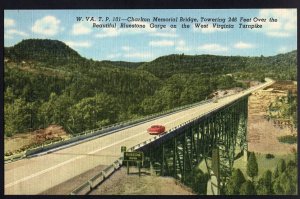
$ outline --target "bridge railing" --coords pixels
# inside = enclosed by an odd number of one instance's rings
[[[206,100],[199,102],[179,107],[169,110],[154,114],[149,115],[145,117],[141,118],[118,123],[95,129],[84,131],[70,138],[65,140],[52,142],[33,148],[28,149],[25,151],[18,154],[14,154],[10,156],[5,156],[5,163],[21,159],[25,157],[29,157],[35,155],[39,153],[45,152],[65,145],[67,146],[71,146],[73,144],[77,144],[85,140],[106,135],[122,129],[128,128],[136,125],[150,121],[157,118],[161,117],[180,111],[204,104],[208,103],[212,101],[212,99],[208,99],[210,100]]]
[[[160,134],[149,139],[134,146],[130,148],[129,147],[129,151],[133,151],[138,149],[143,146],[161,137],[173,132],[174,131],[190,123],[195,121],[204,116],[214,112],[218,110],[224,106],[222,105],[220,105],[210,110],[210,111],[200,115],[183,123],[182,123],[179,125],[170,129],[166,132],[164,134]]]
[[[152,114],[142,118],[126,121],[99,128],[85,131],[70,138],[65,140],[53,142],[48,143],[48,144],[29,149],[23,152],[4,157],[5,163],[21,159],[27,157],[59,147],[64,146],[71,146],[72,144],[76,144],[88,139],[92,139],[94,137],[98,137],[106,135],[122,129],[128,128],[157,118],[183,110],[211,102],[214,100],[209,98],[209,100],[205,100],[198,102],[192,104],[186,105],[169,110],[154,114]],[[262,86],[263,85],[258,85],[243,91],[246,92],[251,89]],[[229,95],[225,95],[221,97],[217,98],[217,100],[230,96],[235,94],[231,94]],[[272,82],[268,83],[271,84]]]
[[[122,129],[130,128],[130,127],[138,125],[155,119],[187,109],[197,106],[209,103],[213,101],[213,99],[208,99],[210,100],[206,100],[191,104],[179,107],[167,111],[159,112],[161,113],[152,114],[142,118],[118,123],[103,127],[91,130],[84,131],[68,139],[60,141],[52,142],[34,148],[28,149],[26,151],[19,154],[15,154],[11,156],[5,157],[5,163],[21,159],[25,157],[30,157],[40,153],[48,151],[57,149],[59,147],[67,146],[71,146],[87,140],[106,135],[113,133]],[[217,98],[217,100],[230,96],[235,94],[230,94]]]
[[[98,186],[103,182],[111,175],[121,167],[123,159],[123,157],[120,157],[111,164],[91,178],[87,181],[82,184],[78,187],[73,190],[70,194],[71,195],[85,195],[89,193],[90,191]]]
[[[123,157],[120,157],[120,158],[107,167],[99,173],[77,188],[73,190],[70,194],[73,195],[83,195],[87,194],[93,189],[98,186],[117,170],[121,167]],[[163,134],[157,135],[130,148],[126,151],[134,151],[142,147],[143,146],[148,144],[166,135],[167,134],[171,133],[180,128],[206,115],[214,112],[218,110],[224,106],[220,105],[206,113],[200,115],[181,124],[168,130],[167,132]],[[236,101],[235,99],[233,102]]]
[[[97,186],[101,184],[102,182],[122,165],[122,157],[120,157],[120,158],[106,168],[98,174],[96,175],[87,182],[84,183],[79,187],[73,190],[70,194],[73,195],[87,194],[88,193]],[[188,124],[195,121],[208,114],[210,114],[222,108],[223,106],[224,105],[219,105],[208,112],[200,115],[181,124],[168,130],[167,132],[163,134],[157,135],[130,148],[129,147],[128,151],[134,151],[142,147],[143,146],[148,144],[168,134],[173,132],[178,129],[181,128],[187,124]],[[242,97],[249,95],[248,93],[243,93]],[[217,99],[225,98],[223,97],[227,97],[230,95],[228,95]],[[233,103],[237,100],[234,100],[234,101],[230,103]]]

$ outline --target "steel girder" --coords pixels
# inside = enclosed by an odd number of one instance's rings
[[[218,148],[220,173],[218,177],[219,185],[224,185],[231,174],[236,154],[236,150],[247,150],[247,139],[246,141],[247,129],[248,101],[248,95],[226,106],[184,126],[160,138],[155,141],[144,146],[139,149],[144,152],[145,156],[150,158],[150,163],[158,175],[167,176],[171,176],[184,182],[185,182],[187,175],[204,160],[206,161],[208,170],[210,175],[215,175],[211,171],[211,166],[207,162],[211,162],[212,152],[213,149]]]

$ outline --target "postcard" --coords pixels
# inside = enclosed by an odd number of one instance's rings
[[[297,115],[297,8],[187,9],[83,9],[4,9],[4,189],[4,195],[294,195],[298,195]]]

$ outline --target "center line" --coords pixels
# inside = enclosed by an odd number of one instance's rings
[[[17,184],[35,177],[45,173],[52,170],[69,163],[74,161],[85,157],[87,155],[80,155],[80,156],[70,159],[64,162],[58,164],[49,168],[43,170],[18,180],[5,185],[5,188],[8,188]],[[93,154],[110,147],[118,144],[125,141],[130,139],[141,135],[146,133],[146,131],[143,131],[143,132],[136,134],[132,136],[119,141],[113,143],[109,145],[95,150],[88,153],[89,154]],[[187,114],[186,114],[172,121],[166,123],[164,124],[168,124],[176,121],[182,118],[188,116],[186,115],[191,115],[191,113]]]

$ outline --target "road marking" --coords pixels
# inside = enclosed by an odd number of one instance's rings
[[[17,184],[35,177],[45,173],[59,167],[74,161],[80,159],[84,157],[86,157],[86,155],[80,155],[80,156],[73,158],[61,163],[33,174],[25,177],[16,181],[10,183],[5,185],[5,188],[8,188]],[[144,134],[147,131],[144,131],[140,133],[116,142],[109,145],[95,150],[88,153],[88,155],[93,154],[110,147],[118,144],[134,137]],[[196,110],[193,113],[189,113],[182,116],[176,119],[169,122],[165,123],[165,125],[176,121],[188,115],[192,115],[192,114],[196,113]],[[250,93],[254,90],[257,90],[274,82],[269,82],[269,84],[259,86],[250,90],[247,91]],[[239,98],[240,95],[242,96],[246,94],[248,92],[241,94],[239,94],[241,95],[237,94],[234,99]],[[219,108],[223,106],[225,106],[221,104],[220,106],[216,106],[215,108]],[[202,106],[201,105],[198,107],[194,107],[197,109]],[[225,105],[227,104],[225,100]],[[231,95],[229,99],[232,97]],[[232,100],[229,101],[233,101],[233,98]],[[210,104],[212,103],[207,103]],[[189,110],[192,110],[193,108],[192,109]]]
[[[49,168],[43,170],[18,180],[5,185],[5,188],[8,188],[17,184],[35,177],[45,173],[52,170],[69,163],[82,158],[87,156],[85,155],[80,155],[80,156],[70,159],[64,162],[58,164]],[[101,148],[95,150],[88,153],[88,155],[93,154],[105,149],[123,142],[128,140],[134,137],[139,136],[146,133],[148,131],[144,131],[140,133],[139,133],[127,138],[123,139]],[[167,124],[168,124],[176,121],[191,114],[191,113],[187,114],[186,114],[170,122],[164,123]],[[196,112],[195,110],[194,113]]]

